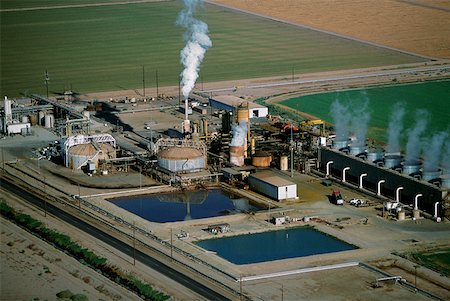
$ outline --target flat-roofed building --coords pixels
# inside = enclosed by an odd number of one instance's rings
[[[221,110],[230,111],[236,116],[237,114],[238,107],[247,107],[248,104],[248,110],[249,118],[267,117],[268,113],[268,108],[262,105],[251,102],[232,95],[220,95],[209,98],[209,103],[211,107]]]
[[[287,199],[297,199],[297,184],[294,183],[281,176],[278,175],[270,171],[263,171],[261,172],[257,172],[249,176],[249,187],[253,190],[263,194],[269,197],[279,201]]]

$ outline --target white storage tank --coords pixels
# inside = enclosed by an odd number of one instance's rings
[[[270,171],[264,171],[251,174],[249,177],[249,185],[250,189],[254,190],[267,196],[271,198],[279,201],[287,199],[297,199],[297,184],[294,183]]]
[[[173,172],[194,172],[202,170],[206,168],[206,162],[204,154],[198,149],[190,147],[173,147],[162,150],[158,153],[157,157],[159,166]]]
[[[101,159],[109,159],[116,158],[116,150],[112,145],[105,143],[98,144],[98,147],[95,147],[91,142],[86,144],[81,144],[73,146],[68,150],[68,157],[69,167],[73,169],[79,169],[89,163],[93,163],[98,169],[98,161]]]
[[[51,114],[47,114],[49,115],[45,115],[44,120],[45,120],[44,123],[45,128],[53,128],[54,126],[54,116]]]

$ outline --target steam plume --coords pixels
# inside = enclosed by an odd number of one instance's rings
[[[427,124],[427,112],[423,110],[417,110],[415,116],[416,114],[415,118],[417,121],[413,128],[409,130],[408,135],[408,140],[406,146],[406,156],[405,161],[408,162],[413,161],[418,159],[420,151],[420,135],[425,131]]]
[[[351,122],[352,126],[352,130],[356,138],[354,145],[357,146],[365,146],[366,134],[367,134],[369,119],[370,121],[370,113],[368,107],[369,102],[366,98],[362,104],[358,103],[352,114],[352,120]]]
[[[444,143],[448,136],[448,132],[439,132],[441,133],[434,134],[427,145],[428,147],[423,149],[425,150],[424,156],[424,171],[434,171],[438,170],[438,165],[442,147]]]
[[[447,141],[444,146],[442,160],[442,167],[444,170],[444,174],[449,174],[450,176],[450,141],[447,140]]]
[[[339,100],[337,98],[331,105],[331,110],[330,114],[332,117],[334,122],[334,126],[336,134],[336,140],[339,141],[344,141],[348,140],[348,126],[350,119],[350,115],[348,106],[341,104]]]
[[[181,90],[184,97],[186,99],[193,88],[198,77],[200,65],[208,48],[212,46],[212,42],[208,36],[208,28],[207,24],[193,17],[194,16],[197,6],[203,0],[183,0],[185,8],[180,13],[177,19],[176,24],[185,28],[186,30],[184,37],[186,44],[180,53],[180,60],[184,68],[181,74]]]
[[[238,124],[236,124],[232,126],[232,135],[233,135],[232,139],[230,143],[230,146],[244,146],[245,144],[245,140],[247,136],[247,122],[241,122]]]
[[[388,127],[388,136],[387,153],[393,153],[400,152],[400,134],[403,128],[402,121],[405,113],[405,109],[403,103],[398,103],[394,105],[392,115],[391,115]]]

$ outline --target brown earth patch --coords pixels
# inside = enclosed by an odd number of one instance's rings
[[[427,56],[439,58],[450,58],[450,0],[382,0],[378,1],[364,0],[234,0],[211,0],[210,2],[216,3],[291,22],[379,44]]]

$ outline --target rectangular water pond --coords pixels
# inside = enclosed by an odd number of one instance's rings
[[[110,199],[111,202],[120,207],[149,221],[163,223],[220,216],[243,212],[257,211],[257,208],[249,204],[248,200],[228,193],[219,189],[205,190],[190,191],[153,195],[142,195]]]
[[[288,229],[252,234],[240,235],[236,236],[205,240],[196,242],[197,245],[207,250],[215,252],[221,257],[235,264],[248,264],[290,258],[300,257],[319,254],[330,253],[356,249],[357,247],[340,240],[317,230],[311,227],[297,227]]]

